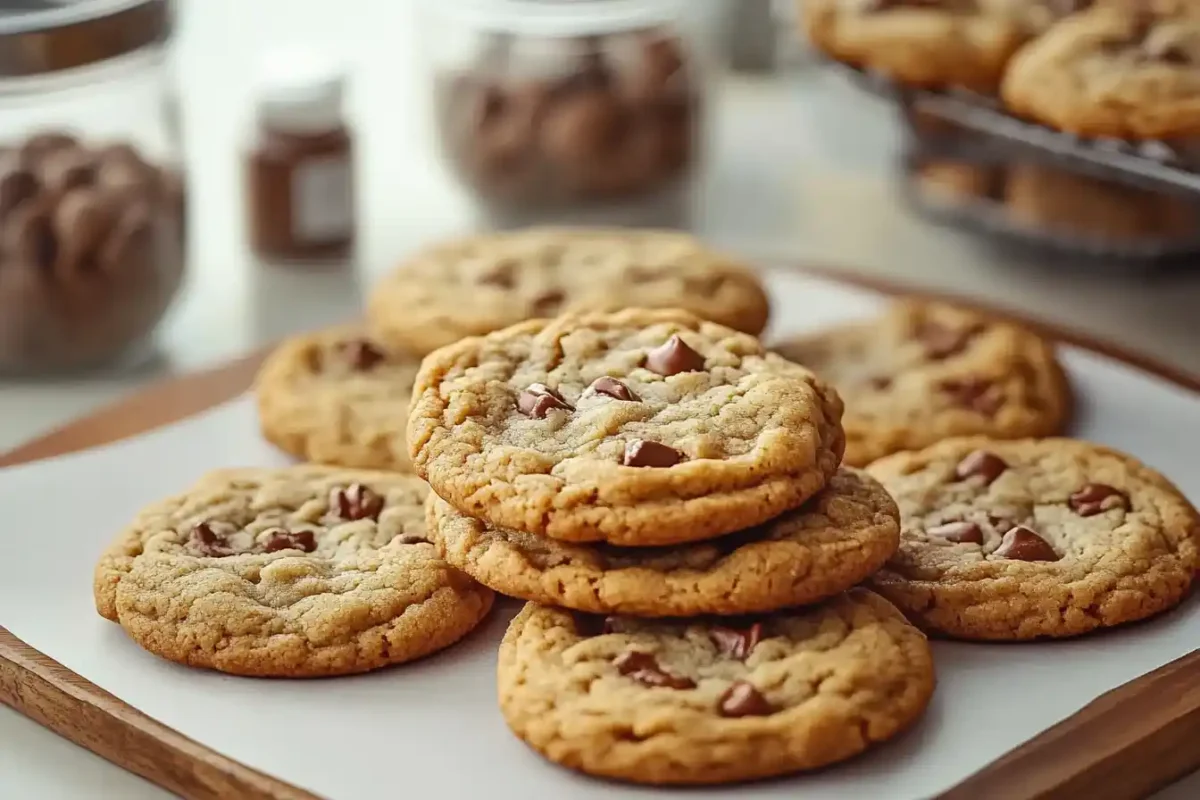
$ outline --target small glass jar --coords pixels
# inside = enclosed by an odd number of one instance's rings
[[[252,250],[261,260],[282,262],[346,261],[352,254],[355,231],[353,141],[344,116],[344,75],[339,64],[299,48],[273,53],[264,63],[258,89],[255,136],[246,156],[248,218]]]
[[[140,361],[152,352],[151,337],[180,287],[184,269],[186,196],[168,58],[173,12],[167,0],[117,3],[86,1],[0,15],[0,212],[0,374],[58,372]]]
[[[446,159],[495,227],[513,227],[546,222],[678,227],[686,225],[691,185],[698,172],[703,151],[704,73],[700,51],[683,20],[684,5],[674,0],[466,0],[454,3],[428,1],[423,29],[435,83],[433,91],[438,134]]]

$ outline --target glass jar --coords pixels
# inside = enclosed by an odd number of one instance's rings
[[[686,226],[691,184],[699,169],[703,148],[704,72],[700,50],[683,17],[685,5],[673,0],[469,0],[453,3],[427,1],[423,30],[433,77],[437,131],[445,158],[496,228],[545,223],[679,227]]]
[[[83,0],[69,4],[27,3],[22,11],[0,12],[0,240],[0,373],[60,372],[139,361],[151,352],[150,339],[181,285],[184,268],[186,196],[174,95],[167,58],[174,10],[168,0]]]

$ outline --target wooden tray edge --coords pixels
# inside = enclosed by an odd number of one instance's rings
[[[1072,716],[1021,745],[944,794],[939,800],[1077,800],[1123,800],[1142,797],[1200,767],[1200,687],[1200,654],[1199,650],[1103,695]],[[113,763],[186,798],[201,800],[241,797],[254,800],[316,800],[316,796],[218,754],[154,720],[32,648],[0,626],[0,701]],[[1,455],[0,467],[22,464],[113,443],[200,413],[247,391],[267,348],[220,367],[162,381]],[[836,270],[805,266],[783,268],[893,295],[910,295],[952,302],[1025,325],[1057,341],[1104,355],[1200,394],[1200,377],[1103,341],[972,300]]]

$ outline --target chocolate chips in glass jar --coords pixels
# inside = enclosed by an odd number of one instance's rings
[[[95,366],[120,356],[149,336],[177,290],[182,275],[185,201],[182,181],[177,174],[149,163],[136,148],[123,143],[92,147],[65,133],[51,132],[0,145],[0,372],[44,372]]]
[[[651,29],[556,40],[521,39],[508,34],[490,33],[490,43],[469,68],[440,76],[438,91],[442,136],[452,164],[467,184],[486,202],[527,210],[588,206],[644,198],[685,185],[697,157],[697,127],[700,113],[699,86],[695,66],[680,40],[664,30]]]

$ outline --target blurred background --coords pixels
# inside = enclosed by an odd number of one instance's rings
[[[290,333],[358,316],[364,290],[400,259],[435,238],[483,229],[549,222],[683,227],[762,266],[816,266],[969,297],[1093,334],[1200,373],[1194,318],[1200,299],[1196,218],[1184,178],[1157,169],[1162,154],[1111,148],[1131,163],[1105,166],[1059,139],[1012,151],[968,146],[995,123],[986,100],[955,95],[915,96],[819,56],[800,29],[801,3],[764,0],[142,0],[0,0],[0,451],[165,376],[220,364]],[[19,775],[35,797],[163,797],[162,793],[5,710],[0,712],[0,774]]]
[[[293,332],[357,316],[364,290],[398,260],[435,238],[474,230],[549,222],[678,226],[762,265],[795,264],[880,276],[918,288],[966,295],[1109,338],[1199,371],[1189,325],[1200,289],[1194,270],[1197,229],[1191,200],[1153,200],[1154,191],[1080,177],[1054,166],[1012,171],[934,146],[961,133],[951,110],[925,106],[818,54],[801,30],[802,2],[761,0],[179,0],[0,0],[0,447],[26,439],[164,375],[217,364]]]

